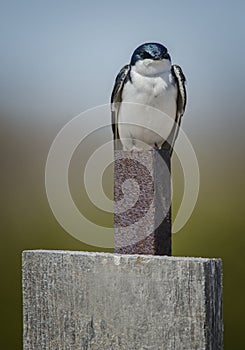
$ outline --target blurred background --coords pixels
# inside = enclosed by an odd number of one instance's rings
[[[44,175],[46,158],[53,139],[62,127],[75,116],[89,108],[108,103],[115,77],[121,67],[128,62],[134,49],[143,42],[152,41],[160,42],[168,47],[173,62],[181,65],[187,78],[188,100],[187,110],[182,125],[193,145],[199,162],[201,179],[199,198],[192,216],[184,228],[173,237],[173,255],[181,256],[221,257],[223,261],[224,277],[224,337],[226,349],[244,349],[244,299],[245,287],[244,270],[245,226],[244,203],[244,173],[245,121],[244,86],[245,26],[244,22],[245,4],[243,0],[233,1],[152,1],[94,2],[55,0],[33,1],[1,0],[0,5],[0,63],[1,169],[1,269],[1,349],[21,349],[22,325],[21,286],[21,252],[26,249],[59,249],[97,251],[106,250],[93,246],[88,246],[70,236],[56,221],[49,207],[45,191]],[[91,138],[82,149],[71,170],[71,188],[85,215],[101,225],[112,226],[113,216],[101,212],[94,214],[94,208],[90,205],[82,187],[81,164],[95,145],[97,138]],[[183,191],[182,171],[175,157],[173,163],[174,195],[174,216],[178,209]],[[112,193],[112,169],[109,168],[105,177],[104,185],[109,197]],[[98,139],[111,138],[110,130],[101,131]]]

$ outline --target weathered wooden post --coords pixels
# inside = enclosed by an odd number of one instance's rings
[[[23,257],[24,350],[59,350],[63,349],[78,350],[94,349],[99,350],[140,350],[144,349],[161,350],[222,350],[222,268],[220,259],[184,258],[160,256],[74,252],[66,251],[24,251]]]

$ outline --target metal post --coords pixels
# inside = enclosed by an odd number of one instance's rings
[[[134,254],[171,255],[171,185],[170,162],[170,156],[169,151],[165,150],[133,151],[126,151],[116,150],[114,154],[115,155],[114,176],[114,199],[115,203],[114,218],[115,240],[114,249],[115,253]]]

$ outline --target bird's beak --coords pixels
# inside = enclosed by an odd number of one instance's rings
[[[161,60],[161,58],[158,54],[157,56],[155,56],[154,55],[153,60]]]

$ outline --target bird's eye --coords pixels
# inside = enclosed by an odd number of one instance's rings
[[[143,59],[152,58],[152,56],[147,52],[145,51],[140,53],[140,57]]]
[[[162,54],[162,58],[167,59],[169,60],[170,58],[170,54],[169,56],[168,52],[166,52]]]

